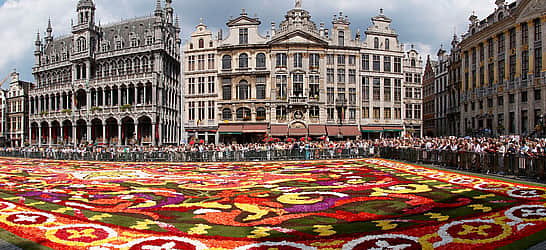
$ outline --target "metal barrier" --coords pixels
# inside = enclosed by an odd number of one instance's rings
[[[534,156],[519,154],[511,154],[509,153],[503,154],[491,152],[482,152],[478,153],[474,152],[442,150],[430,150],[410,148],[403,148],[381,147],[379,149],[381,157],[386,159],[399,160],[408,162],[430,164],[455,169],[468,171],[477,173],[503,175],[528,178],[542,181],[546,180],[546,155]]]
[[[45,151],[0,151],[0,157],[6,157],[24,158],[35,159],[68,160],[95,161],[137,162],[249,162],[272,161],[305,160],[347,159],[374,157],[373,153],[378,151],[368,148],[300,148],[298,149],[276,150],[263,150],[259,149],[253,150],[221,151],[171,152],[155,151],[133,152],[91,152],[87,151],[79,152]]]

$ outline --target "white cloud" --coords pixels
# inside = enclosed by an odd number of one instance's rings
[[[341,11],[352,20],[352,28],[364,30],[370,23],[370,18],[376,15],[381,7],[385,10],[385,14],[393,19],[393,26],[399,34],[401,42],[408,44],[415,44],[424,59],[428,53],[435,54],[441,44],[448,49],[455,27],[458,34],[465,32],[468,24],[468,17],[474,10],[481,19],[492,12],[495,7],[493,0],[342,0],[335,1],[323,0],[303,0],[303,7],[311,12],[314,21],[329,23],[334,15]],[[0,78],[8,74],[14,66],[21,72],[24,80],[32,80],[31,72],[34,60],[33,52],[36,33],[39,29],[42,37],[46,27],[48,17],[52,18],[54,35],[59,36],[70,32],[70,19],[74,17],[77,0],[7,0],[0,8],[0,46],[3,52],[0,58]],[[285,12],[294,6],[294,1],[248,0],[178,0],[173,3],[176,13],[181,16],[183,31],[182,37],[187,37],[198,23],[201,16],[210,27],[221,27],[225,30],[225,24],[230,16],[237,16],[244,7],[253,16],[255,12],[262,21],[262,29],[268,29],[271,21],[281,22]],[[133,17],[152,14],[156,2],[152,0],[95,0],[97,8],[97,20],[105,24]]]

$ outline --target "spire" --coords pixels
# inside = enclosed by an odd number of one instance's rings
[[[179,22],[179,17],[177,14],[175,21],[175,27],[178,27],[176,28],[180,27]],[[202,18],[200,19],[201,21],[202,24]]]
[[[301,9],[302,7],[302,0],[295,0],[295,8],[297,9]]]
[[[38,47],[41,43],[40,33],[38,30],[35,42],[35,43]]]
[[[48,23],[47,32],[50,33],[52,32],[51,18],[48,18]]]
[[[154,11],[155,16],[160,16],[162,15],[161,0],[156,0],[156,6],[155,13]]]

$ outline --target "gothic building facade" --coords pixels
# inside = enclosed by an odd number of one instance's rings
[[[382,13],[372,19],[373,24],[366,30],[364,38],[358,31],[353,35],[349,19],[341,13],[332,20],[332,29],[326,29],[324,23],[317,25],[311,19],[310,13],[302,7],[301,1],[296,1],[295,7],[287,12],[283,21],[278,26],[273,22],[269,31],[264,35],[259,33],[260,19],[249,16],[244,9],[238,17],[230,19],[227,23],[229,33],[225,38],[221,30],[216,37],[201,21],[184,47],[185,65],[185,129],[189,139],[196,138],[211,142],[244,142],[261,141],[265,136],[282,137],[328,137],[335,139],[366,137],[394,136],[405,134],[409,128],[421,131],[421,61],[417,52],[413,49],[405,53],[403,45],[399,43],[397,34],[390,26],[391,20]],[[411,98],[406,99],[405,88],[411,88]],[[405,117],[406,107],[410,107],[411,117]],[[405,75],[411,75],[410,82],[406,81]]]
[[[79,0],[77,7],[77,21],[72,23],[71,34],[54,38],[50,20],[47,29],[46,37],[42,40],[38,34],[35,43],[35,64],[33,69],[36,85],[30,92],[29,104],[30,118],[30,143],[40,145],[92,143],[99,144],[135,144],[150,145],[179,144],[181,137],[181,82],[180,29],[178,18],[174,18],[172,0],[165,0],[165,6],[158,0],[153,15],[131,19],[108,25],[96,24],[95,5],[92,0]]]

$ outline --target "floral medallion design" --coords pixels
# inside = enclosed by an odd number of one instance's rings
[[[23,238],[56,249],[124,250],[143,249],[234,249],[243,250],[276,249],[438,249],[471,248],[492,249],[513,244],[523,244],[519,240],[544,231],[546,227],[546,188],[525,185],[455,173],[379,159],[290,162],[216,163],[114,163],[32,160],[0,158],[0,227]]]

